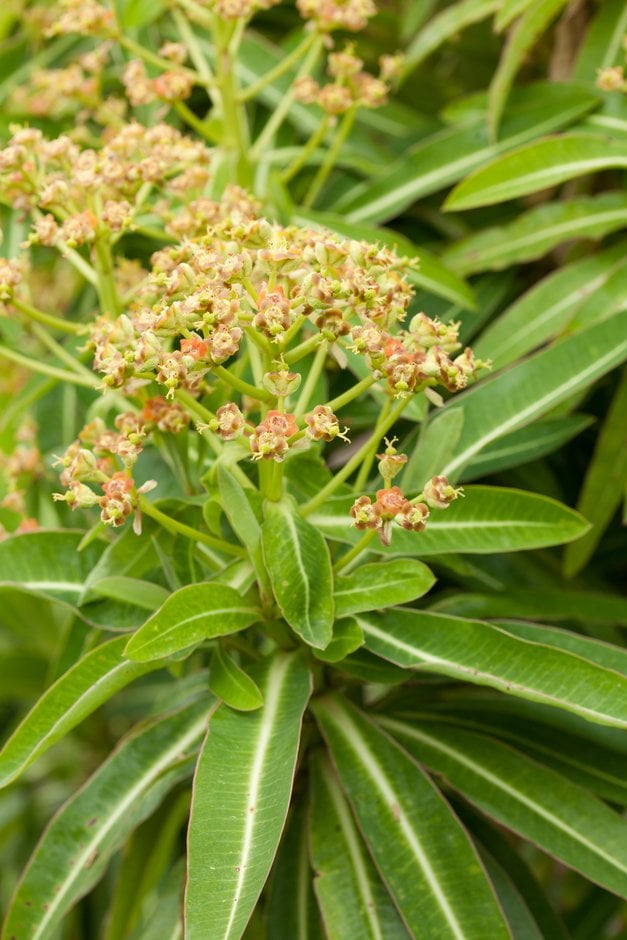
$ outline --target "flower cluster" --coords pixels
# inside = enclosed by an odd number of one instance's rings
[[[168,103],[185,99],[190,96],[194,83],[193,76],[176,67],[153,78],[149,76],[142,61],[138,60],[131,60],[126,66],[122,74],[122,80],[129,102],[135,107],[151,103],[157,100],[161,100]],[[173,54],[171,47],[181,48],[176,44],[170,43],[165,51],[169,55]],[[181,60],[179,55],[172,63],[180,66]],[[159,51],[163,55],[163,48]],[[183,61],[185,52],[183,49]]]
[[[321,30],[328,31],[342,29],[354,32],[362,30],[367,24],[369,19],[375,15],[377,11],[374,0],[297,0],[297,6],[302,16],[307,19],[313,20]]]
[[[386,103],[389,89],[388,81],[397,74],[393,63],[401,60],[390,56],[382,57],[381,66],[381,73],[378,78],[363,70],[363,61],[354,54],[353,46],[349,45],[343,51],[330,53],[328,57],[327,70],[333,81],[320,85],[312,77],[304,77],[296,81],[294,86],[297,99],[308,104],[318,104],[328,115],[338,115],[358,106],[376,108]]]
[[[44,469],[42,457],[36,442],[37,427],[33,422],[26,420],[18,427],[14,435],[15,441],[12,451],[8,454],[0,453],[0,479],[4,492],[0,501],[0,508],[14,514],[19,520],[15,528],[16,532],[31,531],[37,527],[37,522],[29,513],[27,502],[27,495],[33,484],[43,475]],[[0,538],[6,537],[7,533],[4,527],[0,525]]]

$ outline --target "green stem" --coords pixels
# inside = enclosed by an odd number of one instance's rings
[[[302,416],[306,411],[317,382],[326,362],[328,347],[328,341],[323,341],[320,345],[317,351],[305,382],[299,396],[294,412],[296,417]]]
[[[96,269],[98,277],[97,289],[103,313],[108,313],[114,316],[119,316],[121,308],[114,277],[113,257],[110,244],[106,238],[97,237],[95,244],[96,262]]]
[[[285,118],[295,99],[294,82],[292,84],[279,105],[273,112],[261,133],[256,140],[251,152],[251,157],[254,161],[258,160],[266,149]],[[308,76],[315,65],[323,47],[324,39],[319,35],[314,33],[314,39],[309,49],[308,54],[296,76],[295,81]]]
[[[377,380],[371,375],[369,375],[344,393],[338,396],[327,403],[329,408],[335,412],[339,411],[344,406],[360,396],[364,392],[370,388]]]
[[[289,183],[306,163],[308,159],[325,137],[329,126],[329,117],[326,113],[318,128],[312,134],[306,144],[301,148],[298,156],[279,176],[280,181],[285,184]]]
[[[366,486],[375,457],[376,448],[370,450],[364,459],[355,481],[354,488],[355,492],[360,493]],[[391,400],[387,398],[379,416],[378,423],[387,420],[391,409]]]
[[[10,360],[32,371],[40,373],[62,381],[68,382],[85,387],[96,389],[101,388],[95,378],[88,379],[77,373],[64,370],[50,365],[20,354],[4,346],[0,346],[0,356]]]
[[[311,208],[325,183],[353,126],[358,106],[353,105],[345,114],[339,126],[332,144],[327,153],[325,160],[319,168],[302,203],[305,208]]]
[[[172,101],[171,106],[176,112],[184,123],[191,127],[204,139],[213,144],[218,143],[220,139],[217,134],[211,131],[202,119],[201,119],[182,101]]]
[[[255,97],[265,88],[298,63],[301,58],[310,47],[315,39],[315,33],[308,33],[305,37],[291,52],[286,55],[271,69],[261,78],[240,92],[239,97],[239,102],[245,102]]]
[[[221,93],[222,103],[222,116],[224,131],[224,147],[235,154],[237,159],[237,181],[245,186],[252,184],[252,171],[249,157],[250,141],[247,116],[245,107],[239,100],[239,91],[236,67],[237,52],[241,40],[242,32],[217,19],[214,31],[216,50],[216,81]]]
[[[80,324],[69,321],[44,312],[14,297],[11,301],[12,306],[30,319],[51,328],[70,334],[78,334],[83,333],[84,327]]]
[[[188,50],[191,59],[197,71],[203,80],[206,88],[214,94],[217,92],[214,76],[207,60],[203,54],[196,37],[187,20],[179,10],[173,9],[171,13],[178,31],[182,39]]]
[[[377,533],[375,529],[369,529],[364,532],[362,536],[352,548],[339,558],[333,566],[333,571],[335,575],[344,569],[356,558],[364,551]]]
[[[409,399],[402,399],[394,409],[386,415],[384,419],[380,416],[371,436],[344,466],[334,476],[318,494],[301,507],[301,514],[307,516],[325,502],[328,497],[337,490],[371,452],[376,453],[380,440],[393,425],[400,415]]]
[[[229,542],[199,531],[165,514],[158,509],[144,497],[139,496],[139,507],[142,513],[152,518],[166,529],[174,534],[179,534],[194,541],[200,542],[216,550],[232,556],[241,557],[247,557],[244,549]]]
[[[30,331],[55,355],[71,369],[76,373],[92,380],[94,379],[93,373],[79,362],[73,355],[64,348],[61,344],[54,340],[45,329],[36,323],[30,323]]]
[[[215,366],[213,370],[214,374],[239,392],[255,399],[269,404],[274,402],[275,397],[261,387],[257,388],[244,380],[234,375],[222,366]]]
[[[266,479],[266,486],[262,493],[263,496],[273,502],[279,502],[283,495],[283,473],[284,467],[283,463],[273,460],[270,463]]]
[[[303,358],[311,352],[317,349],[321,342],[322,338],[320,333],[316,332],[297,346],[286,353],[284,357],[287,364],[292,364]]]

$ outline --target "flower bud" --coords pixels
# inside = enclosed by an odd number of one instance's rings
[[[301,375],[297,373],[292,373],[285,369],[275,372],[264,373],[262,381],[265,389],[273,395],[277,397],[285,397],[295,392],[299,387],[301,383]]]

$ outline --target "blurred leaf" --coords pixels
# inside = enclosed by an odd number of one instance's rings
[[[129,662],[122,656],[127,637],[119,637],[101,645],[76,663],[47,690],[13,733],[0,753],[0,786],[5,786],[17,777],[39,756],[121,689],[137,678],[159,667],[159,663],[139,664]]]
[[[299,655],[277,654],[254,674],[264,698],[263,707],[253,712],[235,712],[222,705],[214,712],[197,767],[188,840],[188,880],[186,900],[186,935],[189,940],[232,940],[241,936],[265,882],[277,850],[288,809],[299,743],[303,713],[311,691],[311,676]]]
[[[161,16],[166,8],[165,0],[115,0],[115,5],[120,25],[123,29],[135,30],[148,25]]]
[[[359,614],[355,619],[364,632],[366,649],[401,667],[416,669],[420,672],[435,672],[476,684],[493,687],[503,692],[570,711],[588,720],[618,727],[627,727],[627,677],[559,649],[517,638],[488,623],[424,611],[397,608],[381,614]]]
[[[27,937],[31,940],[47,940],[65,912],[100,879],[111,856],[135,827],[154,810],[164,796],[178,781],[191,773],[192,765],[184,755],[199,739],[206,724],[209,706],[202,701],[132,732],[111,756],[52,820],[34,852],[18,887],[6,919],[4,937]]]
[[[328,940],[345,940],[350,937],[366,940],[408,940],[409,934],[366,849],[350,808],[327,757],[320,751],[315,754],[311,763],[311,806],[310,833],[312,862],[316,873],[314,886],[326,928]]]
[[[409,602],[427,593],[435,582],[435,577],[427,566],[417,561],[409,559],[396,559],[391,561],[366,564],[352,570],[350,575],[336,575],[334,595],[337,618],[364,611],[379,609]]]
[[[461,474],[462,483],[506,469],[519,466],[553,452],[591,425],[594,419],[586,415],[574,415],[562,417],[541,419],[526,427],[504,436],[485,448]]]
[[[467,835],[430,780],[402,749],[376,728],[350,704],[335,695],[314,700],[313,710],[327,742],[342,785],[352,804],[361,830],[378,869],[381,873],[411,934],[417,936],[434,937],[439,936],[483,940],[487,936],[506,939],[509,934],[488,881]]]
[[[405,77],[446,40],[454,37],[467,26],[486,18],[498,10],[501,4],[501,0],[459,0],[432,18],[411,42],[405,51],[405,61],[403,71]]]
[[[528,5],[509,33],[496,70],[491,81],[488,93],[488,124],[491,138],[496,139],[507,99],[517,73],[535,42],[545,31],[569,0],[538,0]]]
[[[443,474],[454,477],[485,447],[504,435],[527,425],[622,363],[627,356],[627,311],[568,337],[516,366],[481,383],[455,399],[452,407],[464,407],[464,423],[454,456],[442,470]]]
[[[595,296],[617,272],[627,273],[626,242],[622,242],[588,258],[580,259],[562,267],[538,282],[519,298],[492,323],[487,328],[473,345],[476,355],[490,357],[497,368],[506,365],[561,333],[587,299]]]
[[[100,579],[93,584],[91,590],[99,596],[133,604],[146,610],[153,611],[163,604],[170,594],[167,590],[159,585],[143,580],[121,576],[111,576]]]
[[[433,608],[464,616],[485,617],[516,617],[543,620],[582,620],[586,622],[617,623],[627,626],[627,599],[612,594],[573,589],[552,589],[528,587],[520,590],[510,588],[506,591],[487,594],[457,594],[441,601]]]
[[[607,234],[627,226],[627,194],[619,192],[597,195],[541,205],[522,214],[509,224],[482,230],[457,243],[444,254],[444,259],[455,270],[464,275],[485,270],[499,270],[513,264],[525,263],[541,257],[563,242],[578,238],[599,239]]]
[[[463,180],[446,199],[443,209],[457,211],[498,203],[539,191],[589,173],[614,168],[627,168],[627,149],[623,141],[583,134],[570,133],[548,138],[528,144],[482,167]]]
[[[320,532],[309,522],[301,518],[292,506],[286,503],[275,503],[267,502],[266,517],[262,526],[262,545],[265,562],[277,602],[285,619],[295,632],[311,646],[324,649],[331,640],[333,619],[332,574],[329,550]]]
[[[565,778],[490,737],[437,725],[416,727],[383,718],[382,725],[403,743],[417,759],[423,762],[487,814],[601,885],[623,896],[627,891],[627,821],[591,795]]]
[[[567,577],[571,577],[583,568],[589,560],[621,502],[624,482],[627,477],[627,432],[626,427],[627,405],[627,370],[624,370],[621,381],[616,391],[598,438],[594,453],[589,464],[577,504],[578,509],[592,524],[592,528],[578,542],[567,549],[564,556],[564,572]]]
[[[502,0],[500,8],[495,17],[495,31],[501,32],[515,19],[520,16],[531,6],[537,1],[535,0]]]
[[[218,643],[214,650],[211,662],[209,677],[209,687],[213,694],[227,705],[237,710],[246,711],[254,710],[262,706],[263,698],[256,683],[233,659]]]
[[[598,70],[620,63],[621,48],[627,29],[627,8],[622,0],[605,0],[598,8],[595,16],[587,30],[586,35],[579,49],[573,72],[573,79],[593,82],[596,78]]]
[[[370,550],[384,554],[425,556],[450,552],[485,553],[514,551],[558,544],[578,538],[587,530],[588,524],[581,516],[569,508],[544,496],[500,487],[473,486],[465,488],[465,498],[456,501],[444,511],[435,511],[431,514],[425,532],[415,533],[394,527],[391,546],[383,546],[372,543]],[[351,527],[349,510],[353,501],[352,497],[335,497],[326,501],[325,505],[311,515],[311,521],[328,537],[342,542],[355,543],[361,534]]]
[[[447,128],[422,141],[372,180],[353,188],[336,206],[349,222],[380,222],[394,217],[418,199],[438,191],[463,178],[470,172],[503,152],[544,134],[568,125],[598,104],[598,98],[575,86],[539,83],[518,90],[511,98],[503,125],[501,142],[490,143],[485,125]]]
[[[11,584],[76,604],[84,589],[84,583],[102,552],[102,543],[92,543],[80,553],[76,549],[84,533],[72,530],[47,531],[42,530],[13,536],[0,542],[0,576],[2,584]]]
[[[127,657],[136,661],[154,660],[168,656],[204,640],[237,632],[257,621],[260,615],[257,609],[244,601],[237,590],[225,585],[205,582],[186,586],[172,594],[158,611],[144,623],[128,642],[124,652]]]

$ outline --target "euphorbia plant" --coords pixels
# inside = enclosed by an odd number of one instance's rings
[[[423,310],[414,288],[430,286],[437,297],[467,298],[468,286],[432,258],[422,272],[410,242],[388,231],[359,232],[359,204],[389,198],[334,174],[363,110],[382,106],[404,63],[388,51],[372,75],[350,45],[334,44],[337,29],[357,33],[376,12],[371,0],[298,0],[307,24],[284,57],[252,79],[244,32],[252,15],[273,3],[181,0],[164,18],[155,48],[152,12],[71,1],[45,22],[48,35],[89,34],[106,41],[54,69],[34,72],[31,84],[14,93],[13,105],[80,123],[55,136],[31,126],[14,127],[0,158],[0,184],[13,254],[0,262],[0,296],[8,316],[1,356],[40,375],[40,384],[19,394],[44,423],[63,417],[53,461],[60,480],[34,520],[27,485],[45,474],[32,421],[14,422],[14,450],[4,463],[3,519],[12,533],[0,543],[1,622],[18,637],[36,626],[32,661],[50,657],[43,693],[0,752],[0,783],[23,779],[30,794],[50,767],[65,796],[76,782],[74,752],[57,743],[87,719],[80,784],[43,832],[9,904],[3,937],[24,940],[77,936],[139,940],[327,937],[335,939],[564,937],[563,926],[518,851],[529,842],[615,895],[627,893],[626,823],[613,806],[624,800],[623,759],[615,734],[627,723],[624,653],[605,642],[533,623],[535,598],[464,557],[560,545],[586,533],[587,521],[557,500],[504,486],[458,486],[482,458],[508,467],[528,422],[558,406],[625,359],[613,318],[575,333],[511,370],[491,375],[465,342],[466,324]],[[352,221],[311,211],[335,184],[356,207]],[[300,146],[276,147],[276,137],[294,108],[302,120]],[[279,87],[284,93],[260,123],[249,104]],[[437,580],[427,558],[445,586],[460,582],[476,593],[429,593]],[[58,383],[78,393],[70,409],[54,395]],[[85,927],[70,912],[87,895]],[[580,594],[581,604],[600,605],[600,594]],[[54,96],[55,81],[67,89],[62,108]],[[12,231],[23,225],[21,251]]]

